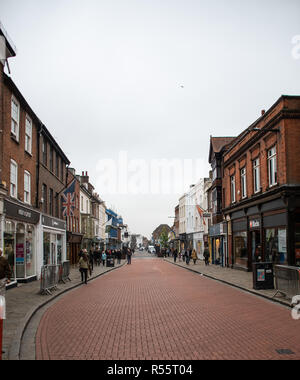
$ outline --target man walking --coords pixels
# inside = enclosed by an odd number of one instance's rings
[[[10,283],[11,275],[11,269],[8,261],[3,255],[2,249],[0,249],[0,286],[5,284],[9,284]]]
[[[209,266],[209,262],[210,254],[207,246],[206,245],[204,252],[205,265],[208,266]]]
[[[131,249],[129,247],[127,250],[127,257],[128,265],[131,265],[132,253]]]

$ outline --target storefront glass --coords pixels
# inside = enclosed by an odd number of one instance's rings
[[[62,254],[63,244],[63,240],[62,235],[58,234],[57,237],[57,264],[61,264],[62,262]]]
[[[20,223],[17,224],[16,235],[16,277],[19,278],[25,278],[25,225]]]
[[[43,237],[43,265],[49,265],[51,264],[50,249],[50,233],[44,232]]]
[[[247,269],[248,267],[248,259],[247,238],[247,232],[237,232],[233,234],[234,251],[235,263],[235,264],[242,267]]]
[[[4,241],[4,256],[8,261],[10,265],[12,272],[12,279],[16,279],[15,264],[15,223],[11,221],[7,221],[5,224]]]
[[[265,261],[273,262],[275,264],[286,265],[288,264],[287,255],[287,241],[286,236],[287,236],[285,228],[274,228],[265,230],[265,236],[266,246],[265,253],[266,251]]]
[[[34,226],[30,225],[27,225],[26,242],[26,275],[27,277],[34,276],[35,274],[35,253],[34,255],[35,249],[35,230]]]

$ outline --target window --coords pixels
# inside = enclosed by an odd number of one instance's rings
[[[10,171],[10,195],[15,198],[17,198],[17,184],[18,170],[18,166],[15,161],[11,160]]]
[[[45,213],[47,213],[47,186],[44,184],[43,183],[42,190],[42,195],[43,211]]]
[[[32,151],[32,121],[28,115],[26,115],[26,119],[25,134],[25,148],[26,152],[30,153],[31,155]]]
[[[42,148],[43,163],[46,167],[47,165],[47,144],[45,139],[43,137]]]
[[[269,182],[269,186],[271,187],[277,184],[277,164],[276,147],[274,147],[268,151],[268,166]]]
[[[59,193],[56,193],[55,200],[55,215],[58,219],[59,217]]]
[[[59,157],[57,153],[56,156],[56,176],[59,177]]]
[[[50,170],[53,174],[53,164],[54,152],[52,147],[50,147]]]
[[[253,161],[253,173],[254,189],[254,193],[256,193],[260,192],[260,161],[261,160],[257,159]]]
[[[49,213],[52,217],[53,215],[53,196],[54,192],[53,194],[53,189],[49,189]]]
[[[235,183],[235,176],[231,176],[230,180],[231,184],[231,202],[234,203],[236,202],[236,198]]]
[[[31,176],[29,172],[25,171],[24,174],[24,202],[28,204],[32,203],[31,202]]]
[[[11,131],[12,135],[16,138],[17,141],[19,141],[19,128],[20,110],[20,106],[17,100],[13,97],[12,96],[11,109]]]
[[[245,199],[247,196],[247,187],[246,172],[246,168],[242,168],[244,169],[241,169],[241,187],[242,199]]]

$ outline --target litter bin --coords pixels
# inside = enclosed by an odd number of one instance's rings
[[[112,256],[111,258],[107,258],[106,262],[106,266],[109,267],[113,267],[115,266],[114,259]]]
[[[274,284],[274,272],[273,263],[269,262],[264,262],[266,263],[254,263],[253,266],[253,288],[256,290],[260,290],[275,289]]]

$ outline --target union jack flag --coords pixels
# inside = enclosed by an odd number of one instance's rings
[[[63,216],[66,217],[74,216],[74,210],[76,206],[75,201],[75,186],[76,180],[74,180],[70,186],[68,188],[62,195],[62,204]]]

